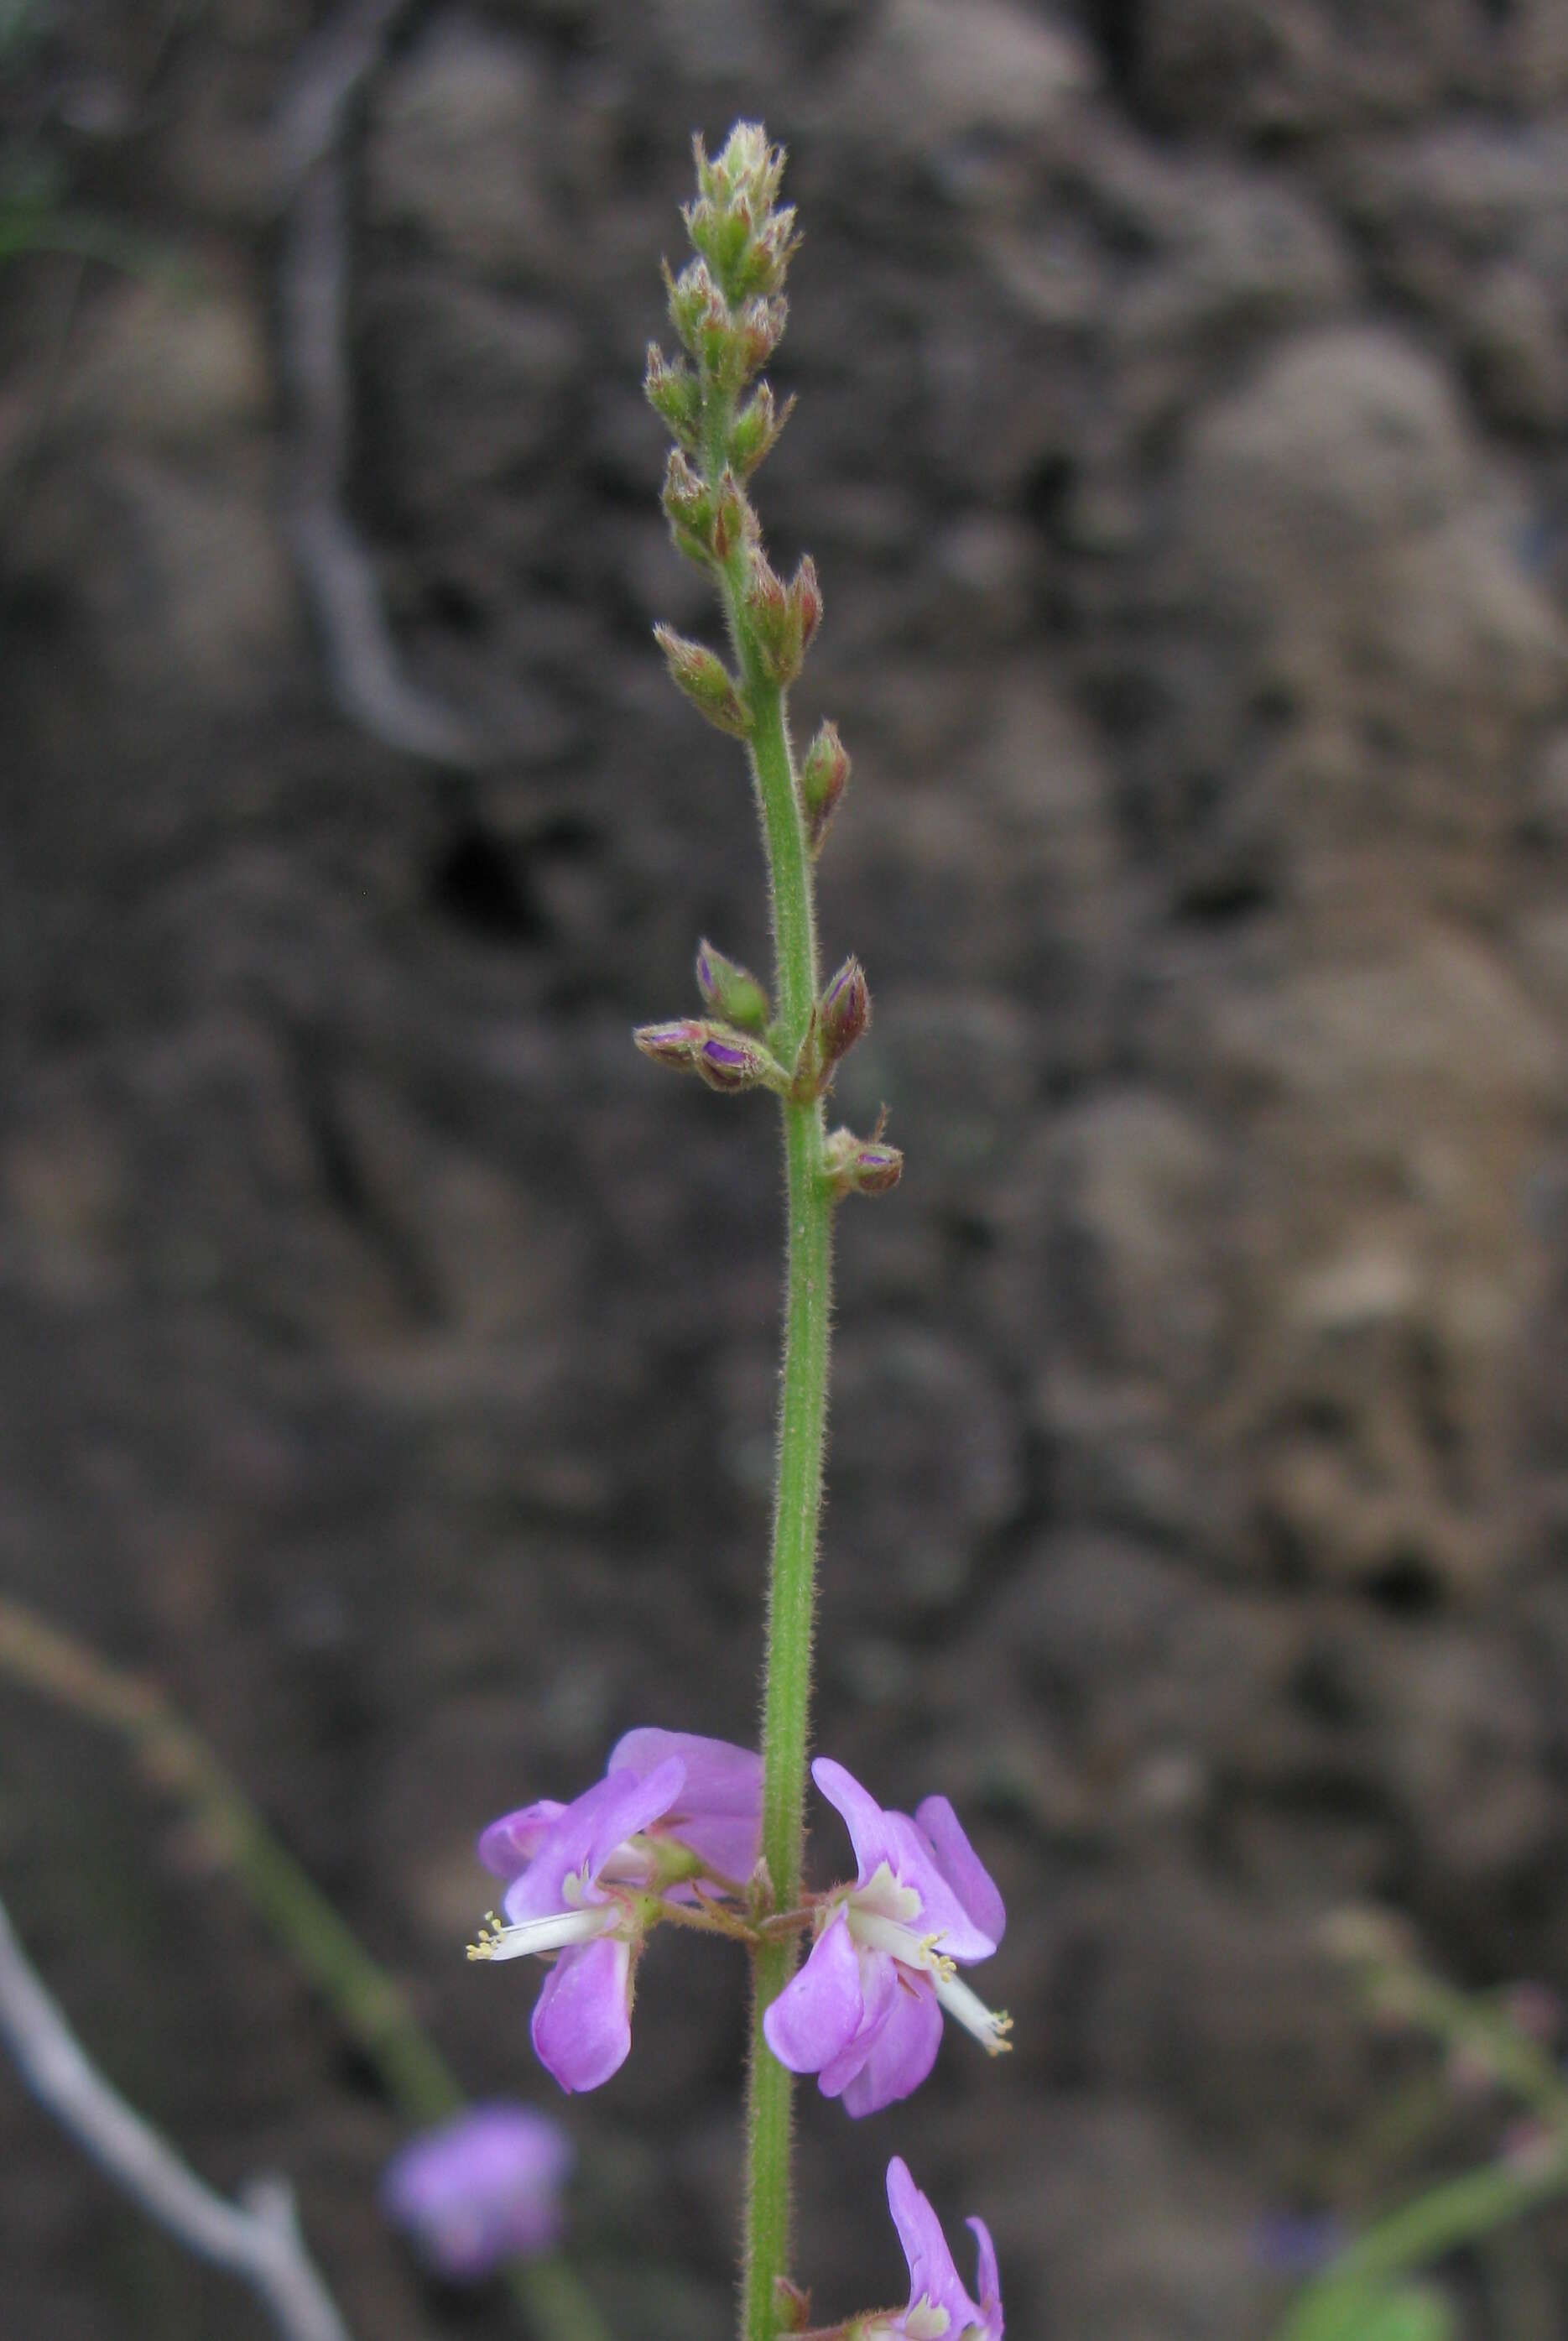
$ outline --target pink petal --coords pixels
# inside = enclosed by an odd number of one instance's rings
[[[896,1869],[891,1835],[887,1826],[888,1816],[843,1767],[829,1758],[819,1758],[811,1764],[812,1777],[822,1794],[837,1808],[848,1827],[858,1867],[858,1882],[865,1885],[884,1859]]]
[[[781,2064],[797,2074],[820,2071],[849,2044],[862,2025],[863,2003],[860,1965],[841,1908],[819,1938],[805,1965],[763,2014],[763,2030],[769,2048]]]
[[[891,1871],[901,1885],[914,1889],[920,1898],[920,1913],[916,1924],[920,1933],[938,1933],[943,1953],[967,1964],[989,1957],[995,1948],[994,1940],[977,1927],[939,1866],[936,1849],[923,1829],[904,1813],[890,1810],[882,1815]]]
[[[966,2325],[983,2324],[983,2314],[968,2297],[959,2279],[939,2223],[928,2199],[915,2185],[906,2165],[897,2157],[889,2163],[887,2184],[889,2206],[908,2267],[911,2308],[923,2298],[948,2311],[955,2336],[961,2335]]]
[[[685,1784],[676,1809],[681,1813],[724,1814],[745,1818],[759,1812],[763,1766],[758,1752],[718,1738],[649,1727],[632,1729],[624,1735],[610,1753],[607,1771],[630,1768],[644,1778],[660,1764],[674,1757],[684,1766]]]
[[[1001,1941],[1006,1927],[1005,1907],[996,1884],[975,1851],[948,1798],[936,1794],[921,1801],[914,1817],[930,1841],[939,1869],[972,1922],[994,1945]]]
[[[936,2059],[943,2031],[942,2010],[923,1977],[912,1986],[901,1983],[897,1988],[889,2012],[857,2075],[842,2090],[842,2103],[851,2117],[861,2117],[910,2095],[926,2079]]]
[[[829,2097],[842,2096],[863,2069],[893,2012],[900,1994],[899,1971],[891,1957],[855,1945],[859,1969],[862,2007],[861,2020],[854,2035],[840,2052],[820,2069],[818,2087]]]
[[[978,2297],[986,2316],[986,2341],[1001,2341],[1004,2330],[997,2258],[991,2236],[984,2220],[971,2216],[966,2223],[977,2239],[977,2271]]]
[[[561,2087],[570,2093],[595,2088],[610,2077],[624,2061],[631,2047],[629,2005],[630,1945],[623,1940],[609,1936],[563,1951],[547,1978],[534,2010],[531,2032],[537,2055]]]
[[[677,1808],[661,1826],[670,1836],[690,1849],[709,1868],[721,1878],[743,1884],[754,1869],[759,1850],[760,1812],[744,1818],[703,1812],[688,1818]]]
[[[477,1852],[481,1863],[494,1875],[508,1883],[518,1877],[536,1855],[551,1827],[568,1808],[557,1800],[544,1799],[499,1818],[484,1830],[478,1840]]]
[[[569,1875],[590,1884],[618,1846],[661,1816],[679,1796],[684,1776],[680,1761],[670,1759],[643,1779],[625,1769],[610,1774],[564,1808],[549,1826],[527,1870],[512,1883],[503,1901],[506,1917],[514,1924],[552,1914],[563,1908],[563,1882]]]

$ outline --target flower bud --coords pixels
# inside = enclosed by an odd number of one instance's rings
[[[797,214],[794,206],[786,206],[770,213],[748,244],[743,266],[738,270],[731,297],[777,294],[784,284],[789,261],[801,240],[793,231]]]
[[[720,660],[706,647],[677,634],[668,626],[660,623],[654,628],[655,637],[664,654],[672,680],[711,724],[732,736],[747,738],[751,729],[750,717],[736,684]]]
[[[870,999],[864,971],[857,958],[849,956],[830,980],[819,1002],[817,1027],[820,1061],[824,1071],[831,1068],[862,1035],[869,1022]]]
[[[715,508],[713,493],[679,447],[670,452],[661,501],[677,548],[700,565],[710,565],[714,555]]]
[[[686,1019],[637,1029],[632,1035],[637,1048],[652,1061],[680,1071],[693,1070],[696,1053],[707,1033],[708,1026],[696,1019]]]
[[[748,300],[736,316],[731,336],[730,378],[736,389],[751,378],[769,359],[784,334],[788,307],[782,295]]]
[[[713,352],[726,344],[730,334],[729,312],[705,262],[700,258],[688,264],[678,278],[671,278],[666,267],[670,317],[680,340],[691,354],[710,362]]]
[[[829,1185],[838,1198],[853,1193],[874,1195],[890,1190],[901,1179],[903,1164],[902,1151],[877,1137],[862,1140],[844,1127],[830,1134],[825,1145],[825,1164]]]
[[[770,1020],[770,1004],[766,991],[751,972],[716,950],[706,939],[700,944],[696,962],[696,979],[706,1004],[718,1017],[746,1031],[762,1032]]]
[[[710,1025],[705,1028],[705,1036],[693,1060],[694,1069],[708,1086],[722,1092],[736,1092],[761,1086],[783,1087],[781,1071],[770,1052],[753,1038],[730,1026]]]
[[[849,776],[850,760],[842,746],[835,724],[824,721],[811,742],[799,773],[799,791],[809,850],[815,854],[819,852]]]
[[[646,397],[680,445],[690,453],[695,453],[700,438],[701,391],[697,378],[682,361],[667,362],[656,343],[649,344],[644,387]]]
[[[732,302],[756,288],[745,281],[749,273],[747,264],[752,239],[753,223],[745,204],[731,207],[703,194],[699,200],[682,206],[682,216],[691,244],[705,258],[724,294]]]
[[[738,1091],[761,1086],[780,1090],[784,1087],[783,1073],[770,1052],[758,1040],[731,1025],[701,1020],[687,1019],[638,1029],[632,1037],[640,1052],[675,1071],[695,1072],[710,1087],[721,1091]]]
[[[721,474],[714,495],[713,551],[719,561],[727,561],[732,551],[743,543],[757,543],[761,533],[757,516],[739,486],[734,472],[727,465]]]
[[[822,601],[819,584],[812,558],[809,554],[803,556],[789,591],[792,622],[799,637],[800,654],[809,650],[819,624],[822,613]]]
[[[789,591],[759,551],[753,559],[744,598],[746,612],[764,668],[773,682],[787,685],[799,674],[800,664],[800,632]]]
[[[712,201],[726,206],[742,199],[759,219],[769,211],[778,194],[786,159],[784,149],[769,145],[764,126],[754,123],[736,123],[719,155],[710,161],[700,135],[692,140],[700,192]]]
[[[777,2276],[774,2280],[774,2301],[777,2324],[781,2334],[803,2333],[808,2327],[810,2320],[810,2295],[786,2276]]]
[[[774,446],[795,404],[793,393],[778,408],[770,386],[764,381],[737,416],[730,433],[729,462],[739,478],[748,479]]]

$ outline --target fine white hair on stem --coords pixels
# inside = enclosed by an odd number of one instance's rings
[[[287,2182],[270,2177],[247,2188],[243,2204],[233,2204],[208,2188],[94,2068],[27,1959],[0,1904],[0,2032],[30,2090],[84,2150],[144,2213],[194,2255],[249,2282],[269,2312],[283,2341],[351,2341],[347,2328],[304,2246]]]

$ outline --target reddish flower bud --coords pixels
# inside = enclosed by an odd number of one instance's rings
[[[870,1000],[866,977],[858,960],[851,955],[837,971],[823,992],[818,1007],[818,1041],[823,1070],[830,1069],[861,1036],[869,1023]]]
[[[709,566],[715,553],[715,504],[712,493],[679,447],[670,452],[661,501],[677,548],[700,565]]]
[[[773,1056],[758,1040],[730,1025],[689,1019],[638,1029],[633,1035],[637,1047],[653,1061],[676,1071],[695,1072],[709,1087],[724,1091],[737,1091],[762,1086],[780,1090],[785,1086],[781,1071]]]
[[[819,852],[850,773],[850,761],[831,722],[823,722],[812,742],[799,773],[799,792],[809,845],[813,854]]]
[[[789,591],[759,551],[753,558],[745,595],[745,609],[763,665],[772,681],[786,685],[799,674],[800,661],[799,626]]]
[[[761,534],[757,516],[739,486],[734,472],[727,465],[720,476],[714,497],[713,552],[720,562],[728,560],[732,551],[743,543],[757,543]]]
[[[900,1181],[903,1165],[902,1152],[877,1137],[864,1141],[844,1127],[832,1133],[826,1142],[825,1161],[829,1180],[837,1197],[854,1193],[875,1195],[888,1191]]]
[[[719,659],[704,646],[679,635],[665,624],[654,628],[655,637],[665,656],[672,680],[711,724],[734,737],[748,738],[751,727],[750,717],[735,682]]]
[[[810,2322],[810,2295],[787,2277],[779,2276],[774,2278],[774,2303],[777,2320],[781,2333],[789,2334],[804,2333]]]
[[[769,297],[747,300],[737,315],[734,327],[734,381],[737,387],[752,377],[771,356],[784,333],[787,317],[787,304],[781,294]]]
[[[809,554],[802,558],[789,591],[791,616],[802,656],[809,647],[819,624],[822,613],[822,598],[814,563]]]
[[[694,1070],[695,1058],[709,1028],[699,1020],[686,1019],[637,1029],[632,1036],[637,1048],[652,1061],[678,1071]]]
[[[694,1069],[708,1086],[719,1091],[736,1092],[761,1086],[781,1086],[779,1070],[770,1053],[750,1036],[732,1028],[710,1025],[694,1060]]]

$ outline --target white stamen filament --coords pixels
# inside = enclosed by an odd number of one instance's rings
[[[491,1915],[466,1955],[471,1960],[503,1961],[528,1955],[547,1953],[583,1942],[613,1929],[623,1917],[619,1906],[612,1902],[562,1911],[515,1925],[502,1925]]]
[[[954,1974],[953,1962],[936,1950],[939,1934],[918,1936],[909,1926],[867,1909],[855,1898],[848,1905],[848,1922],[852,1938],[865,1948],[880,1951],[893,1957],[899,1964],[938,1977]]]
[[[935,1977],[935,1991],[939,2003],[994,2056],[1009,2051],[1011,2044],[1005,2036],[1012,2029],[1012,2018],[1004,2013],[989,2010],[972,1989],[952,1972]]]

